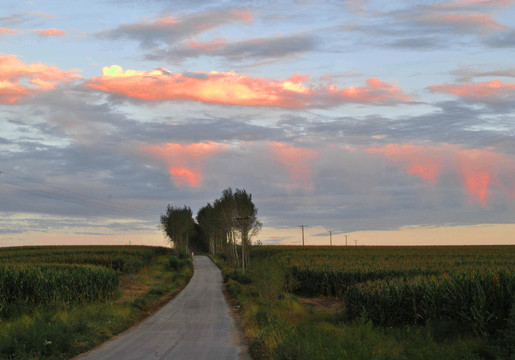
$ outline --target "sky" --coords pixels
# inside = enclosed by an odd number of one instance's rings
[[[301,244],[301,225],[305,225],[305,245],[328,244],[345,245],[406,245],[515,244],[515,0],[376,1],[368,0],[314,1],[237,1],[93,0],[86,2],[3,0],[0,24],[0,246],[59,244],[167,244],[158,223],[167,205],[192,207],[193,212],[219,197],[225,187],[244,189],[251,193],[264,229],[255,239],[265,244]]]

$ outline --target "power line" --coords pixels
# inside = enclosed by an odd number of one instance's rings
[[[3,183],[1,185],[9,187],[12,189],[48,199],[73,203],[83,206],[120,213],[136,217],[140,217],[144,214],[156,216],[150,211],[151,210],[131,207],[127,207],[108,201],[78,192],[61,188],[44,182],[35,178],[29,178],[14,174],[11,172],[2,171],[0,174],[3,174],[29,182],[41,185],[44,188],[26,188],[19,184]]]

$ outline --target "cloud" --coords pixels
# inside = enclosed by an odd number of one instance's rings
[[[345,3],[347,9],[352,12],[356,13],[361,14],[365,13],[367,8],[367,4],[366,0],[346,0]]]
[[[226,149],[226,145],[212,142],[205,143],[196,143],[188,144],[170,143],[155,145],[143,145],[141,148],[143,152],[165,162],[168,166],[168,170],[176,186],[181,186],[186,185],[190,187],[201,187],[203,178],[202,169],[202,164],[205,160],[218,152]]]
[[[495,34],[489,37],[485,40],[485,43],[489,46],[495,48],[513,48],[515,45],[515,30],[512,30],[504,32]]]
[[[394,19],[409,23],[415,26],[425,26],[426,30],[430,30],[439,32],[468,34],[472,33],[485,34],[508,30],[507,26],[500,24],[494,20],[495,14],[489,13],[482,9],[476,11],[474,7],[469,5],[457,6],[444,6],[450,4],[437,4],[428,6],[417,6],[403,10],[391,13]]]
[[[504,8],[512,6],[515,4],[515,1],[511,0],[453,0],[451,1],[445,2],[434,5],[434,7],[438,8],[447,9],[477,9],[500,8]]]
[[[512,6],[513,2],[491,1],[444,1],[429,5],[411,4],[388,11],[381,10],[371,14],[375,15],[362,18],[359,25],[345,26],[340,29],[346,32],[353,32],[364,34],[355,40],[355,46],[361,46],[365,43],[371,46],[384,46],[418,51],[422,50],[447,49],[461,48],[468,49],[479,44],[486,44],[492,47],[511,47],[514,42],[513,30],[510,24],[502,23],[499,15],[504,13],[508,7]]]
[[[50,29],[42,30],[37,30],[37,33],[41,36],[47,37],[56,36],[64,36],[66,31],[53,28],[48,28]]]
[[[120,66],[114,65],[110,67],[104,67],[102,76],[90,79],[85,86],[90,89],[101,91],[125,97],[151,101],[195,101],[231,105],[256,106],[287,108],[329,107],[341,105],[347,103],[365,103],[373,105],[391,105],[408,101],[412,99],[395,85],[374,78],[368,79],[366,85],[361,87],[349,86],[341,89],[331,84],[325,87],[318,88],[310,87],[304,84],[308,77],[297,74],[285,80],[274,80],[262,78],[253,78],[233,72],[218,72],[200,73],[205,76],[187,76],[161,68],[149,72],[133,70],[124,71]]]
[[[429,90],[433,92],[438,92],[452,94],[469,101],[474,101],[484,103],[501,103],[512,102],[515,97],[515,83],[504,83],[500,80],[491,80],[491,81],[479,83],[451,84],[434,85],[429,87]]]
[[[426,147],[418,145],[408,144],[389,144],[382,147],[368,148],[366,152],[374,154],[381,154],[403,167],[406,172],[411,175],[416,175],[428,182],[433,184],[436,183],[441,167],[441,156],[443,155],[441,149],[437,147]]]
[[[80,75],[76,74],[77,70],[64,71],[56,67],[38,63],[28,65],[18,59],[16,55],[0,55],[0,103],[7,104],[17,103],[23,98],[31,94],[43,91],[48,91],[54,89],[60,82],[67,82],[81,78]],[[30,85],[25,84],[27,80]]]
[[[320,150],[296,147],[287,143],[274,142],[276,143],[269,143],[274,157],[288,172],[290,176],[290,183],[286,188],[303,188],[311,191],[314,187],[311,170],[311,167],[320,155]]]
[[[184,15],[179,18],[175,18],[168,16],[164,16],[151,20],[145,20],[133,23],[123,24],[112,30],[107,30],[97,34],[100,38],[117,39],[126,39],[138,41],[143,48],[151,48],[160,45],[170,45],[222,26],[234,23],[247,23],[251,22],[253,17],[251,13],[241,9],[216,10],[215,11],[189,14]]]
[[[367,80],[366,85],[361,87],[349,86],[342,89],[332,85],[328,86],[327,93],[329,102],[337,104],[341,102],[348,102],[378,104],[392,104],[411,101],[413,99],[395,84],[392,84],[384,82],[377,78],[371,78]]]
[[[319,42],[312,34],[266,37],[247,39],[239,41],[230,42],[222,38],[217,38],[207,42],[198,42],[194,40],[188,40],[175,46],[165,49],[156,49],[146,55],[146,59],[153,60],[181,61],[187,58],[196,58],[202,56],[212,56],[221,57],[231,61],[235,61],[246,62],[267,59],[285,59],[299,55],[308,51],[316,50]]]
[[[22,31],[20,30],[12,29],[4,27],[0,27],[0,36],[4,36],[2,35],[7,34],[19,33]]]
[[[456,152],[456,161],[463,178],[464,185],[470,197],[471,201],[477,200],[482,206],[486,206],[489,193],[489,187],[493,179],[495,166],[501,155],[490,151],[475,149],[464,149]]]
[[[464,149],[457,145],[445,144],[426,146],[407,144],[389,144],[384,146],[367,148],[367,152],[373,154],[381,154],[403,169],[409,174],[418,176],[433,186],[437,184],[438,176],[442,173],[456,173],[460,175],[465,190],[468,194],[471,203],[476,202],[485,207],[491,195],[492,186],[510,198],[515,198],[512,190],[515,186],[515,178],[511,175],[515,169],[515,158],[507,155],[488,150],[478,149]],[[506,184],[502,183],[501,178],[505,179]]]
[[[515,78],[515,67],[511,67],[503,68],[488,70],[481,70],[471,67],[464,67],[454,71],[453,73],[457,78],[458,82],[469,82],[473,79],[479,77],[504,77]]]

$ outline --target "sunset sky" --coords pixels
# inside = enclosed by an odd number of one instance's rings
[[[306,225],[306,244],[328,244],[331,229],[334,243],[354,245],[515,244],[515,0],[387,1],[352,0],[330,1],[236,1],[94,0],[86,2],[3,0],[0,23],[0,246],[56,244],[165,244],[158,222],[167,205],[190,205],[194,213],[228,187],[245,189],[252,194],[264,229],[256,238],[267,244],[300,244],[300,225]]]

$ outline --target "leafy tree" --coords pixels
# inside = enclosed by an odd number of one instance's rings
[[[209,248],[211,253],[223,253],[235,266],[241,263],[243,270],[249,259],[249,249],[252,237],[258,233],[262,225],[257,219],[257,209],[252,200],[252,195],[248,193],[244,190],[227,188],[222,192],[222,196],[214,201],[213,206],[209,203],[198,211],[196,219],[199,225],[205,233],[208,238]],[[238,241],[240,245],[238,248]]]
[[[236,189],[233,195],[234,199],[235,213],[239,231],[241,235],[242,270],[245,271],[245,263],[249,263],[249,249],[252,237],[256,235],[262,229],[262,223],[257,220],[257,212],[258,210],[252,201],[252,195],[247,193],[245,190]]]
[[[213,254],[218,252],[222,250],[221,245],[222,244],[218,244],[218,240],[220,231],[220,220],[217,215],[214,207],[209,203],[198,210],[196,219],[199,226],[207,238],[209,252]]]
[[[194,222],[191,209],[186,205],[181,208],[168,205],[167,210],[165,215],[162,215],[160,219],[161,227],[170,240],[173,245],[178,251],[183,252],[188,251],[188,247],[189,239],[193,232],[195,223]]]
[[[196,253],[201,253],[209,251],[209,246],[207,234],[203,230],[196,222],[194,225],[194,229],[189,238],[189,243],[188,248]]]

